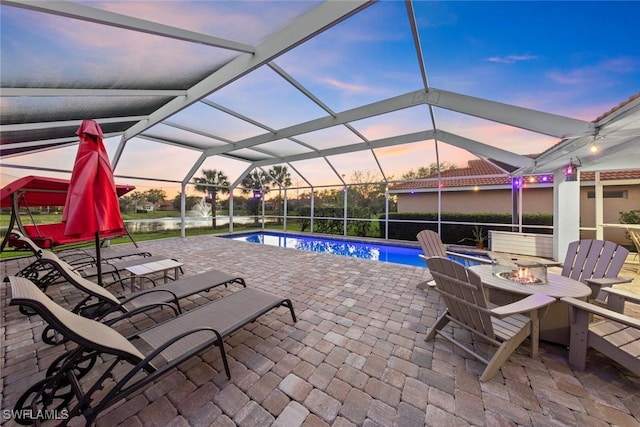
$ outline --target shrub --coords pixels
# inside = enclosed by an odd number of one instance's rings
[[[314,232],[327,234],[344,235],[344,211],[342,207],[320,207],[314,209]],[[368,208],[349,208],[347,211],[347,234],[353,236],[359,236],[363,237],[368,235],[371,225],[371,221],[361,221],[353,220],[353,218],[370,218],[372,211]],[[301,220],[301,232],[310,229],[310,219],[311,209],[308,207],[300,207],[297,212],[299,216],[307,217]]]
[[[476,213],[458,213],[446,212],[441,214],[441,221],[446,222],[462,222],[471,224],[442,224],[441,231],[442,243],[455,244],[463,240],[467,240],[473,236],[474,227],[476,223],[486,223],[491,225],[483,226],[484,232],[488,234],[489,230],[513,231],[512,214]],[[415,241],[417,233],[424,229],[430,229],[437,232],[437,212],[429,213],[389,213],[389,238],[394,239]],[[549,226],[553,225],[553,217],[549,214],[524,214],[522,223],[532,225],[544,225]],[[534,228],[523,226],[523,232],[527,232],[543,234],[552,234],[554,230]],[[384,217],[380,217],[380,237],[384,239]],[[429,221],[429,223],[422,223],[413,221]],[[402,219],[403,222],[390,222]]]

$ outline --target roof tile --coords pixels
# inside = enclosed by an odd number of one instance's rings
[[[467,167],[441,171],[441,177],[442,187],[458,187],[491,186],[499,185],[510,186],[512,178],[506,173],[488,160],[478,159],[476,160],[470,160]],[[431,188],[437,188],[438,184],[437,173],[420,179],[410,180],[400,182],[390,187],[390,190],[405,190]],[[634,170],[621,171],[601,172],[600,179],[604,181],[611,180],[636,179],[640,179],[640,169]],[[595,172],[583,172],[580,176],[582,181],[591,181],[595,180]],[[546,174],[544,183],[553,183],[553,176],[550,174]],[[529,175],[523,177],[526,184],[529,180]],[[536,183],[543,182],[538,178],[536,178]]]

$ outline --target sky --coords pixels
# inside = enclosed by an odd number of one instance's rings
[[[591,121],[640,91],[640,47],[636,30],[640,17],[640,2],[601,2],[595,1],[451,2],[417,1],[413,3],[429,86],[435,88],[556,114]],[[89,23],[85,23],[1,5],[1,87],[45,87],[59,80],[75,87],[90,87],[98,80],[113,88],[150,87],[160,80],[173,81],[176,86],[230,60],[234,54],[227,51]],[[424,88],[403,1],[381,1],[275,59],[276,63],[336,113]],[[87,1],[82,4],[255,45],[319,3],[307,1],[238,1],[160,2],[126,1]],[[210,95],[207,100],[220,104],[276,130],[327,115],[266,65]],[[294,185],[336,185],[342,175],[348,182],[355,171],[369,171],[396,180],[410,170],[436,162],[433,140],[331,158],[296,162],[291,165]],[[521,154],[540,153],[560,140],[435,107],[437,128]],[[201,153],[139,138],[128,141],[115,175],[181,181]],[[231,117],[199,103],[169,119],[232,142],[262,134],[265,130]],[[433,128],[426,105],[352,123],[359,133],[371,140]],[[2,163],[71,170],[76,147],[5,159]],[[360,139],[341,126],[297,137],[307,144],[322,149],[354,143]],[[223,170],[232,181],[248,168],[247,162],[217,157],[206,160],[203,167]],[[440,159],[463,167],[474,155],[439,142]],[[117,178],[117,182],[137,185],[138,189],[162,188],[173,195],[179,188],[178,184]],[[289,141],[277,141],[260,148],[292,155],[301,149]],[[2,186],[21,176],[43,173],[2,167]],[[69,106],[57,100],[38,99],[32,108]],[[149,131],[158,136],[173,136],[176,130],[160,125]],[[120,138],[105,140],[110,156],[114,156]],[[3,104],[27,100],[1,99]]]

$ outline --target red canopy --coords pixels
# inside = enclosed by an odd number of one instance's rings
[[[15,194],[18,198],[18,207],[25,207],[50,206],[64,206],[66,199],[69,186],[69,180],[36,176],[29,176],[15,180],[0,190],[0,207],[12,207],[12,199]],[[135,187],[130,185],[116,185],[116,192],[119,197],[135,189]]]
[[[12,182],[0,190],[0,207],[13,207],[14,198],[18,207],[64,206],[69,186],[69,180],[35,176],[28,176]],[[23,225],[19,219],[17,210],[12,209],[10,224],[10,228],[17,226],[19,230],[37,243],[40,247],[47,248],[89,240],[92,236],[73,238],[64,235],[65,224],[60,223],[37,225]],[[116,185],[117,196],[123,195],[135,189],[133,185]],[[11,246],[24,247],[9,240],[11,233],[7,233],[2,241],[0,248],[4,249],[7,243]]]
[[[103,134],[98,123],[93,120],[83,120],[76,133],[80,137],[80,141],[67,194],[67,198],[61,221],[66,224],[65,235],[76,237],[90,236],[95,235],[97,239],[100,233],[112,233],[125,228],[121,215],[111,166],[103,142]]]

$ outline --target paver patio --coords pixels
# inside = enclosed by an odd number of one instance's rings
[[[231,368],[232,380],[226,379],[218,351],[214,348],[190,360],[153,385],[102,413],[97,425],[254,426],[276,425],[281,426],[418,426],[515,425],[640,426],[640,379],[607,359],[592,352],[585,372],[577,372],[568,367],[566,348],[541,342],[540,357],[530,360],[526,346],[520,347],[492,380],[483,384],[478,378],[484,367],[441,339],[424,342],[426,330],[443,308],[437,293],[415,288],[430,277],[427,269],[232,241],[207,235],[139,243],[142,248],[156,255],[163,255],[183,261],[185,276],[216,269],[244,277],[248,285],[292,299],[299,321],[293,325],[288,309],[279,308],[225,339]],[[2,284],[2,328],[1,381],[3,410],[9,409],[27,387],[44,376],[45,367],[62,351],[62,346],[48,347],[39,340],[44,325],[38,316],[26,317],[8,303],[10,291]],[[236,290],[232,287],[189,298],[186,309]],[[55,299],[77,300],[76,292],[66,284],[50,290]],[[2,262],[3,275],[10,274],[32,260]],[[150,325],[155,321],[140,315],[134,320],[137,327]],[[165,312],[151,314],[154,320],[168,316]],[[633,285],[640,292],[638,278]],[[3,418],[1,423],[14,424]],[[121,325],[124,331],[132,325]]]

